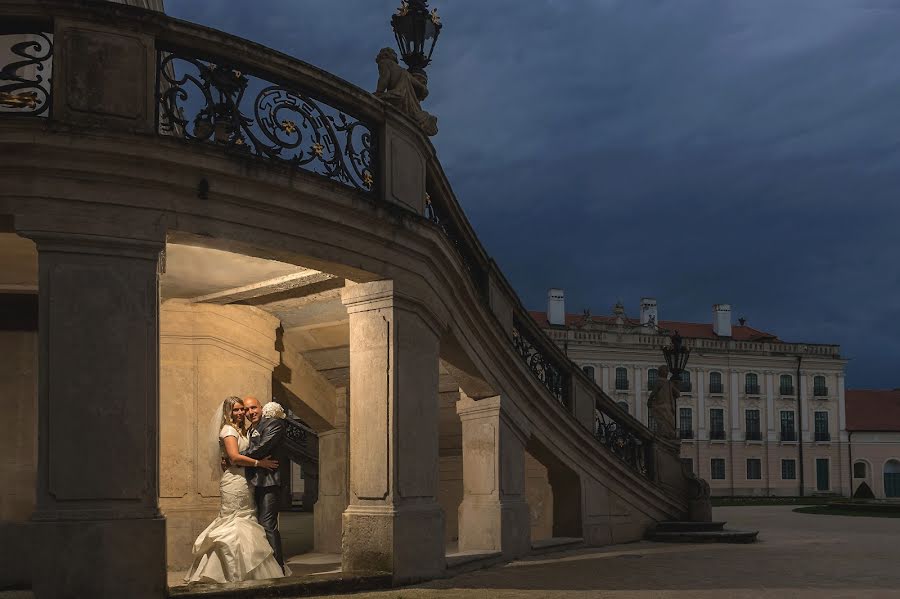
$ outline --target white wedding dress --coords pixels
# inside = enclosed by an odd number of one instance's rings
[[[228,582],[280,578],[285,575],[275,558],[262,526],[258,524],[254,494],[245,477],[244,468],[232,466],[223,473],[220,484],[221,504],[219,515],[197,538],[193,547],[193,564],[184,582]],[[243,451],[249,446],[249,439],[241,434],[232,426],[224,425],[219,435],[221,446],[225,437],[232,436],[237,439],[239,451]]]

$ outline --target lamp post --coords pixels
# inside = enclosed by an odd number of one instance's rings
[[[671,344],[662,349],[667,366],[672,376],[672,380],[680,381],[682,373],[686,367],[690,355],[691,349],[685,346],[681,337],[677,330],[670,337]]]
[[[432,54],[442,27],[441,21],[437,14],[437,8],[429,12],[427,0],[403,0],[397,11],[393,16],[391,22],[403,62],[408,66],[409,72],[424,83],[428,82],[424,69],[430,64]]]

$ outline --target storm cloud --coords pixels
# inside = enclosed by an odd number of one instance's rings
[[[790,341],[839,343],[849,363],[848,387],[898,387],[900,315],[900,243],[897,194],[900,189],[900,4],[887,0],[434,0],[445,25],[429,74],[431,94],[425,107],[439,117],[441,131],[434,141],[458,197],[485,246],[499,263],[530,309],[543,309],[547,287],[565,287],[569,310],[608,313],[619,298],[633,314],[642,295],[657,297],[662,319],[708,321],[713,303],[727,302],[752,325]],[[388,20],[399,2],[379,0],[311,1],[166,0],[171,15],[249,38],[321,67],[369,90],[374,88],[376,50],[394,43]]]

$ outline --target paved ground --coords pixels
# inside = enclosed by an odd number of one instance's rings
[[[900,597],[900,519],[829,516],[797,514],[788,506],[714,508],[714,518],[729,521],[728,527],[760,530],[760,542],[752,545],[695,545],[640,543],[542,556],[423,585],[382,592],[351,595],[352,599],[414,599],[603,598],[620,599],[673,598],[685,599],[740,598],[768,599],[797,598],[808,599]]]

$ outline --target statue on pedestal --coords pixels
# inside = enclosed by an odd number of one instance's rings
[[[394,106],[412,118],[427,135],[432,136],[438,133],[437,118],[422,109],[420,103],[429,94],[423,77],[417,77],[401,67],[399,64],[396,52],[392,49],[386,47],[381,50],[376,57],[379,73],[379,78],[375,95]]]
[[[666,440],[673,440],[677,439],[675,411],[676,401],[680,394],[677,382],[668,378],[669,371],[666,365],[659,367],[656,383],[650,393],[648,400],[649,413],[656,423],[657,428],[656,432],[659,437]]]

